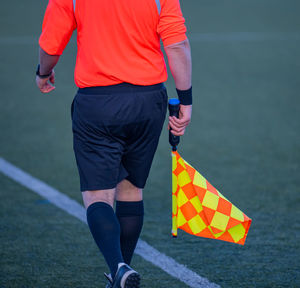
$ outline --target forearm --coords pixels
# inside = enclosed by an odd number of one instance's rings
[[[178,43],[165,47],[165,49],[168,59],[170,69],[175,82],[176,88],[180,90],[185,90],[190,89],[192,85],[191,81],[192,73],[192,68],[191,53],[189,41],[185,39],[185,41]]]
[[[182,136],[185,132],[185,130],[189,123],[190,123],[192,111],[192,97],[191,90],[192,82],[191,84],[192,71],[191,54],[189,42],[190,41],[186,40],[185,41],[178,43],[165,47],[165,50],[168,58],[169,64],[170,69],[175,82],[176,88],[182,91],[177,91],[179,99],[182,105],[180,105],[179,118],[174,117],[169,117],[169,126],[173,135],[178,136]],[[185,94],[183,99],[180,99],[180,93],[182,97],[182,93]]]
[[[50,73],[58,62],[60,56],[58,55],[50,55],[45,52],[41,47],[39,50],[40,74],[42,75],[45,75],[50,74]]]
[[[53,69],[57,63],[59,59],[60,55],[50,55],[45,52],[41,47],[39,50],[39,61],[40,65],[39,67],[39,71],[37,71],[36,80],[37,87],[39,88],[42,93],[48,93],[55,89],[54,82],[55,84],[55,74]]]

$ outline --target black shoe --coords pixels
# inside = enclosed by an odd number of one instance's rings
[[[129,266],[127,264],[123,263],[119,263],[117,272],[112,283],[112,288],[139,288],[140,286],[140,275]]]

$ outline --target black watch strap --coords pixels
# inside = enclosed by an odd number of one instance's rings
[[[45,75],[41,75],[40,72],[40,64],[38,64],[36,72],[36,75],[40,77],[42,79],[44,79],[50,77],[52,73],[52,70],[49,74]]]

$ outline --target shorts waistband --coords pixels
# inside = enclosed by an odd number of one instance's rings
[[[109,86],[96,86],[92,87],[80,88],[78,89],[78,93],[83,94],[90,94],[88,95],[95,94],[102,94],[121,93],[140,92],[151,91],[155,91],[160,90],[165,88],[164,83],[159,83],[159,84],[143,86],[141,85],[136,85],[128,83],[122,83],[118,84]]]

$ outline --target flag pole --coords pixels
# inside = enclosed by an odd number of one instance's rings
[[[171,98],[170,100],[169,98],[169,106],[168,104],[169,112],[169,116],[174,116],[178,118],[179,118],[180,101],[179,100],[175,98]],[[169,142],[172,148],[172,151],[177,151],[177,147],[180,141],[180,137],[178,136],[176,136],[171,133],[171,128],[169,131]]]
[[[172,235],[175,239],[177,236],[177,185],[177,181],[176,177],[173,172],[176,168],[177,163],[176,159],[176,155],[177,147],[180,141],[180,137],[172,134],[170,128],[169,133],[169,142],[172,148],[172,201]],[[180,101],[175,98],[171,98],[173,99],[169,99],[169,106],[168,104],[169,112],[169,116],[174,116],[178,118],[179,118]]]

